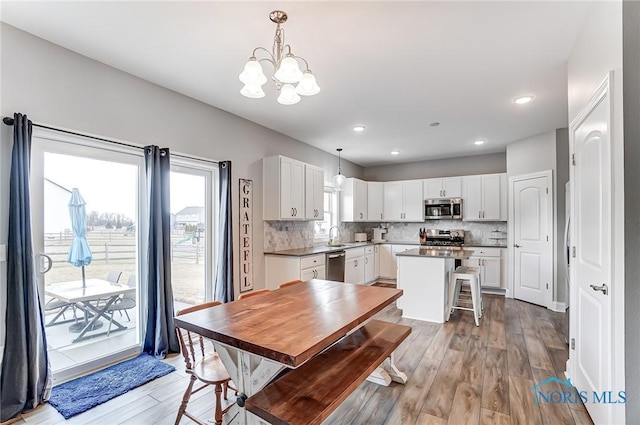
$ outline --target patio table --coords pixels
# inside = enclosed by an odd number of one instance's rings
[[[107,313],[112,305],[116,302],[120,295],[132,293],[137,289],[121,284],[117,284],[101,279],[86,279],[86,285],[83,289],[82,280],[67,282],[51,285],[45,287],[45,293],[50,296],[68,303],[79,305],[85,312],[85,316],[90,312],[94,314],[87,322],[78,335],[72,342],[77,342],[88,339],[127,329],[127,327],[123,325],[116,320],[111,318]],[[97,333],[87,334],[101,317],[110,320],[115,328],[108,331]],[[105,301],[100,303],[91,303],[98,300]]]

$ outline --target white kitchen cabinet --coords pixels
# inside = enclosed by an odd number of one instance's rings
[[[426,179],[423,181],[424,195],[424,199],[449,198],[458,198],[462,196],[462,177],[450,177],[448,178],[440,178]]]
[[[502,174],[487,174],[489,175],[467,176],[463,177],[463,219],[469,221],[494,221],[505,220],[506,208],[506,185],[501,182],[506,181],[506,175]]]
[[[380,277],[380,245],[375,244],[377,245],[374,245],[374,261],[375,267],[374,274],[374,278],[377,279]]]
[[[394,259],[391,244],[378,244],[379,250],[380,263],[379,268],[379,277],[384,278],[395,278],[396,272],[396,267],[394,263]]]
[[[384,183],[380,182],[367,182],[367,221],[382,221],[384,216]]]
[[[292,280],[299,279],[304,281],[315,278],[320,279],[326,279],[325,253],[301,257],[293,256],[269,255],[265,255],[265,283],[267,288],[272,290],[277,289],[280,284]]]
[[[507,181],[507,177],[505,173],[500,174],[500,221],[508,221],[508,204],[507,200],[508,194],[507,185],[508,187]]]
[[[344,280],[346,283],[365,284],[365,247],[357,247],[353,248],[345,249],[345,276]]]
[[[378,276],[376,273],[376,251],[377,246],[369,245],[364,247],[364,260],[365,276],[364,283],[370,283],[376,280]]]
[[[384,182],[384,220],[398,222],[398,221],[413,222],[417,222],[424,221],[424,208],[423,185],[422,180],[406,180],[408,181],[388,182]]]
[[[300,280],[307,281],[313,279],[326,279],[326,269],[324,265],[322,266],[314,267],[306,269],[301,270],[300,276],[301,274]]]
[[[418,247],[417,245],[407,245],[385,244],[380,245],[380,278],[395,279],[397,278],[397,259],[396,254],[404,251]]]
[[[275,156],[263,158],[263,220],[305,220],[305,163],[282,156]],[[319,211],[325,210],[322,206]]]
[[[308,220],[324,220],[324,171],[322,168],[309,164],[305,164],[305,218]]]
[[[478,267],[480,272],[481,286],[489,288],[504,288],[503,283],[502,268],[502,249],[498,248],[468,247],[475,253],[469,259],[461,261],[464,266]]]
[[[367,206],[368,191],[367,182],[354,178],[347,178],[340,193],[340,220],[344,222],[354,222],[367,221]]]

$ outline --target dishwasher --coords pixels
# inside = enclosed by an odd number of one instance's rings
[[[334,281],[344,282],[345,264],[345,251],[343,250],[341,251],[334,251],[326,254],[326,264],[327,270],[326,275],[326,279]]]

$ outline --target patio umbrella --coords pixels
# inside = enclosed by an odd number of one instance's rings
[[[77,188],[73,188],[72,191],[71,199],[68,205],[72,226],[73,238],[66,261],[77,267],[82,267],[82,278],[83,288],[86,287],[84,267],[92,262],[92,254],[86,238],[86,217],[85,202]]]

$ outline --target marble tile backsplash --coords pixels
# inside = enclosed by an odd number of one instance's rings
[[[353,242],[355,232],[365,232],[370,240],[373,235],[373,228],[382,225],[388,229],[387,240],[401,242],[417,242],[419,228],[450,229],[465,229],[465,243],[469,245],[475,244],[486,245],[506,245],[507,227],[507,222],[470,222],[455,220],[442,220],[420,223],[342,223],[340,227],[340,242]],[[264,251],[276,251],[308,247],[322,242],[314,242],[314,222],[264,221]],[[495,229],[506,239],[499,241],[493,240]]]

